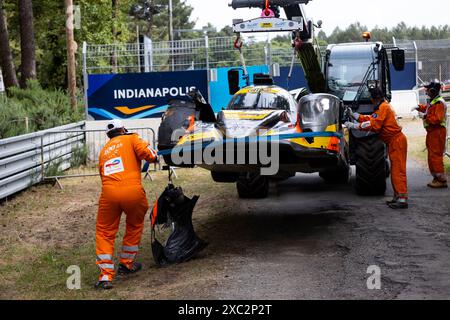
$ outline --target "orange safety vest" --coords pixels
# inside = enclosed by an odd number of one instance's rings
[[[427,128],[431,126],[437,126],[446,127],[446,122],[447,106],[445,101],[440,95],[434,99],[427,105],[420,105],[419,111],[425,113],[426,117],[424,120],[424,127]]]

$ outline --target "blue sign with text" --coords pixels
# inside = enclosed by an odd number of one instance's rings
[[[194,88],[199,90],[206,99],[208,95],[208,86],[210,91],[211,102],[214,112],[218,112],[227,105],[231,98],[228,88],[228,71],[233,68],[217,68],[217,79],[208,83],[208,70],[122,74],[107,74],[89,75],[88,104],[88,113],[91,119],[97,120],[122,119],[136,119],[160,117],[165,112],[169,99],[181,97]],[[280,67],[280,76],[274,78],[275,84],[289,90],[304,87],[308,87],[302,67],[296,64],[291,78],[288,82],[289,67]],[[415,63],[406,63],[405,70],[401,72],[396,71],[391,66],[392,81],[392,90],[411,90],[415,85]],[[264,65],[247,67],[252,83],[254,73],[269,73],[269,66]],[[242,80],[240,86],[244,87],[246,83]]]
[[[173,98],[177,98],[183,96],[192,89],[198,89],[206,98],[208,94],[207,70],[196,70],[194,71],[164,72],[120,74],[109,74],[89,75],[88,102],[88,114],[95,120],[124,119],[136,119],[160,117],[167,108],[168,101]]]

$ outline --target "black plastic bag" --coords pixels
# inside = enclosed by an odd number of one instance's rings
[[[185,196],[181,188],[170,184],[164,191],[158,199],[153,208],[151,217],[152,229],[152,251],[155,262],[160,266],[164,266],[187,261],[200,251],[206,247],[207,243],[198,237],[195,233],[192,222],[192,218],[193,210],[199,198],[195,196],[191,199]],[[169,236],[164,247],[156,238],[155,227],[157,225],[173,226],[173,231]]]

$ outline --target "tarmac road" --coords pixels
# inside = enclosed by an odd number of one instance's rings
[[[182,265],[161,269],[159,275],[162,279],[157,290],[149,296],[149,290],[136,297],[182,299],[450,299],[450,190],[427,190],[428,173],[416,163],[409,163],[410,208],[399,212],[388,208],[384,202],[390,198],[360,197],[354,194],[351,185],[337,187],[325,184],[318,175],[299,175],[280,184],[277,189],[268,199],[256,201],[237,201],[235,210],[226,214],[213,216],[206,220],[194,220],[198,234],[211,244],[195,259]],[[372,265],[379,266],[381,273],[381,290],[371,290],[367,289],[368,268]],[[147,286],[154,288],[154,281]]]
[[[326,185],[316,176],[299,176],[279,186],[279,197],[269,199],[258,204],[250,204],[243,224],[229,236],[234,246],[243,245],[246,258],[241,258],[230,262],[230,274],[235,275],[220,290],[219,295],[226,298],[278,299],[343,298],[450,298],[450,242],[449,229],[450,195],[447,191],[435,191],[424,189],[428,176],[415,166],[410,168],[411,208],[405,211],[394,211],[385,207],[384,199],[363,198],[353,195],[351,187],[343,187],[338,191]],[[369,276],[366,272],[369,265],[378,265],[381,270],[381,290],[368,290],[366,282]],[[239,222],[228,221],[219,225],[234,225]],[[232,233],[234,228],[229,228],[226,232]]]
[[[408,166],[410,209],[398,211],[390,209],[384,203],[392,197],[390,185],[385,197],[360,197],[355,194],[351,185],[336,186],[325,184],[318,175],[299,175],[279,184],[267,199],[254,201],[231,199],[237,203],[231,212],[223,212],[204,218],[194,217],[194,223],[197,233],[211,244],[196,259],[184,264],[159,270],[155,288],[155,280],[144,280],[145,276],[140,278],[141,294],[133,293],[136,298],[188,299],[450,299],[450,189],[432,190],[425,187],[430,179],[427,169],[415,162],[409,161]],[[372,274],[367,273],[368,266],[377,266],[381,272],[381,290],[368,290],[367,281]],[[155,273],[150,271],[151,278],[156,279]]]

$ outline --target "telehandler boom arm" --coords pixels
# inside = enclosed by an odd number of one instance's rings
[[[312,20],[307,18],[304,6],[312,0],[232,0],[230,6],[235,9],[242,8],[259,8],[263,9],[268,6],[273,12],[278,19],[280,15],[280,8],[284,9],[287,19],[296,22],[301,21],[303,25],[298,31],[293,33],[293,44],[296,53],[301,62],[310,91],[314,93],[325,92],[325,77],[322,71],[321,62],[320,50],[314,43],[314,26]],[[276,32],[276,30],[268,30],[268,32]]]

